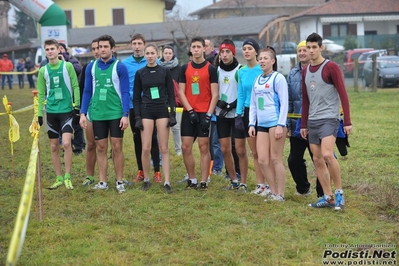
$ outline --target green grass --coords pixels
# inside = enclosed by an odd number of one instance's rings
[[[73,169],[72,174],[75,190],[69,192],[63,187],[55,191],[44,190],[44,221],[40,223],[36,217],[35,201],[33,202],[26,238],[18,265],[320,265],[325,244],[398,244],[399,234],[398,222],[399,208],[399,150],[398,146],[399,112],[399,90],[392,89],[373,92],[349,93],[354,129],[347,158],[339,157],[347,203],[345,211],[341,212],[325,209],[310,209],[307,204],[316,200],[316,196],[301,198],[294,196],[295,186],[287,167],[286,203],[267,203],[260,197],[249,194],[238,194],[220,190],[228,183],[221,177],[213,177],[208,192],[185,191],[183,184],[179,185],[174,182],[183,178],[185,170],[181,157],[172,156],[172,186],[174,193],[169,195],[164,193],[160,184],[153,184],[149,192],[142,192],[138,183],[129,188],[125,194],[118,195],[113,181],[115,177],[111,161],[109,169],[110,190],[106,192],[87,189],[80,186],[85,174],[85,164],[84,155],[73,158]],[[33,139],[27,131],[33,116],[33,110],[23,113],[14,114],[20,125],[21,138],[15,145],[15,179],[11,178],[13,170],[8,138],[8,116],[0,116],[0,143],[2,147],[0,155],[0,263],[5,262],[19,204]],[[47,136],[43,129],[40,136],[41,157],[44,187],[49,186],[54,178]],[[135,161],[132,134],[128,129],[124,141],[125,163],[125,179],[132,180],[137,169]],[[6,94],[15,110],[33,103],[29,90],[1,91],[1,97]],[[308,157],[307,161],[309,177],[313,187],[315,183],[314,167]],[[250,166],[249,188],[253,190],[255,183],[252,162]],[[284,156],[286,162],[289,144],[287,140]]]

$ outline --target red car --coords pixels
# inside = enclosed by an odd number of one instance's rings
[[[357,49],[353,49],[345,51],[344,52],[344,63],[343,67],[344,75],[347,77],[352,77],[353,75],[354,60],[359,57],[362,53],[367,52],[374,50],[373,48],[361,48]],[[359,73],[360,75],[362,74],[360,73]]]

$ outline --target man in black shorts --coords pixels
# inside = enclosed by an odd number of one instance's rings
[[[187,188],[197,188],[197,180],[195,176],[195,162],[192,149],[194,138],[198,136],[198,143],[200,151],[201,163],[201,179],[200,190],[206,190],[210,164],[209,141],[209,131],[211,116],[214,111],[218,98],[218,80],[216,68],[204,59],[204,49],[205,43],[204,38],[196,37],[191,40],[190,46],[190,50],[193,55],[192,61],[182,66],[179,87],[179,96],[184,107],[182,118],[181,130],[182,142],[182,148],[184,161],[189,178],[187,181]]]

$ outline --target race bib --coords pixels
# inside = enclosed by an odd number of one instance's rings
[[[223,101],[227,102],[227,95],[226,94],[222,94],[221,97],[221,101]]]
[[[192,83],[191,86],[192,91],[192,95],[198,95],[200,94],[199,83]]]
[[[100,90],[99,100],[101,101],[106,101],[107,95],[107,89],[103,89],[105,88],[101,89]]]
[[[56,100],[63,100],[63,95],[62,88],[55,88],[54,91],[55,89],[55,93],[54,95]]]
[[[263,110],[264,108],[264,98],[263,97],[259,97],[258,100],[258,108],[259,110]]]
[[[151,98],[154,99],[158,99],[160,98],[159,91],[158,87],[152,87],[151,89],[150,87]]]

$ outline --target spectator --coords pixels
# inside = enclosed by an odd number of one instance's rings
[[[12,61],[9,59],[7,54],[3,54],[2,58],[0,61],[0,72],[12,72],[14,68]],[[2,88],[4,91],[5,83],[6,78],[7,80],[9,87],[10,91],[12,88],[12,75],[8,74],[3,74],[2,77]]]

